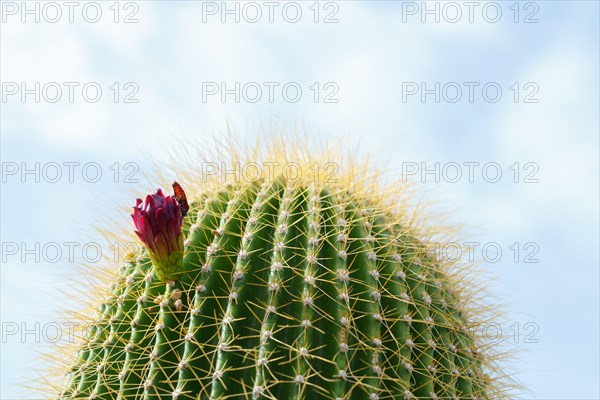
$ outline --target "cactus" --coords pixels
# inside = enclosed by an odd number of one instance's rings
[[[66,366],[65,380],[52,388],[57,399],[370,399],[483,399],[505,397],[507,390],[495,369],[496,354],[482,344],[475,329],[487,307],[466,304],[471,296],[464,274],[453,271],[453,263],[440,259],[432,250],[433,237],[445,231],[421,225],[419,214],[410,211],[404,184],[393,184],[387,189],[378,188],[362,166],[349,167],[346,175],[326,180],[324,171],[314,174],[315,158],[305,155],[295,158],[281,149],[276,154],[280,166],[293,159],[306,169],[299,178],[291,180],[280,167],[270,176],[250,180],[234,179],[234,183],[206,182],[205,176],[184,175],[186,190],[192,193],[190,212],[182,219],[179,203],[159,190],[136,203],[133,216],[136,232],[145,248],[127,258],[97,305],[95,313]]]

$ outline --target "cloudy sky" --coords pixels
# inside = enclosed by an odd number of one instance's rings
[[[77,260],[94,256],[82,253],[83,243],[104,243],[92,227],[122,213],[124,225],[130,223],[123,208],[133,202],[122,193],[143,193],[156,186],[142,177],[154,161],[168,158],[167,148],[174,142],[208,143],[208,138],[233,127],[242,142],[253,143],[261,126],[272,124],[305,130],[308,137],[369,153],[375,164],[411,179],[423,193],[452,211],[451,221],[464,223],[466,236],[479,243],[473,255],[484,258],[483,268],[493,279],[491,292],[505,304],[506,321],[501,328],[520,352],[514,364],[515,378],[529,389],[521,397],[536,399],[598,399],[599,349],[598,203],[599,11],[596,1],[470,2],[333,1],[320,3],[260,2],[139,1],[114,3],[78,2],[72,7],[59,3],[3,1],[0,32],[2,215],[1,319],[2,323],[1,398],[27,398],[17,385],[30,375],[38,351],[51,341],[60,307],[64,277],[75,272]],[[81,243],[71,258],[66,243]]]

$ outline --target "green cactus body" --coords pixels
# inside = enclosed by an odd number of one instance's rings
[[[227,185],[203,193],[184,220],[185,247],[182,270],[176,280],[161,283],[145,250],[125,264],[102,305],[67,373],[66,387],[61,388],[59,399],[322,399],[480,399],[496,397],[496,382],[488,377],[489,357],[481,352],[457,299],[456,280],[428,249],[426,243],[413,228],[374,195],[337,185],[305,180],[294,182],[282,178]]]

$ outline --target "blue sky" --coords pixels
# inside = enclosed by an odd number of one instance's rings
[[[3,3],[0,70],[3,95],[1,106],[1,153],[4,173],[14,166],[32,168],[38,161],[48,174],[57,162],[64,177],[56,183],[18,174],[2,176],[2,243],[35,244],[102,241],[92,226],[121,214],[126,225],[130,193],[144,193],[156,185],[142,178],[154,160],[167,159],[169,143],[191,139],[201,142],[233,125],[243,141],[253,143],[260,124],[278,121],[291,129],[302,126],[314,139],[331,140],[373,156],[374,163],[399,174],[410,165],[419,166],[415,184],[425,195],[451,210],[450,221],[463,223],[469,240],[500,245],[504,255],[499,261],[481,266],[494,279],[490,291],[504,302],[507,322],[502,326],[520,352],[513,365],[518,380],[528,389],[523,399],[598,399],[599,351],[598,169],[599,45],[598,2],[589,1],[481,2],[469,23],[466,2],[456,2],[463,16],[454,24],[455,11],[439,3],[440,22],[431,14],[422,15],[424,3],[342,1],[320,6],[317,24],[309,3],[301,3],[302,17],[292,24],[276,8],[273,23],[267,20],[265,4],[257,3],[264,15],[258,23],[248,22],[255,14],[240,14],[240,22],[207,13],[215,3],[188,2],[141,1],[119,9],[118,24],[108,3],[101,6],[102,18],[91,24],[77,8],[70,24],[64,7],[59,22],[48,22],[55,15],[40,2],[40,23]],[[3,330],[0,398],[28,398],[16,385],[29,375],[38,351],[49,343],[36,343],[36,335],[8,334],[15,326],[36,331],[35,323],[48,324],[58,319],[65,276],[76,272],[76,263],[64,256],[56,262],[3,254],[0,291]],[[223,82],[230,86],[259,82],[263,95],[255,104],[248,101],[254,91],[238,102],[203,93],[203,87]],[[472,183],[465,177],[452,184],[448,175],[435,182],[431,175],[421,176],[422,169],[437,165],[445,166],[478,163]],[[7,94],[24,82],[28,88],[57,81],[64,97],[52,104],[51,86],[37,104],[31,95]],[[95,104],[85,99],[80,89],[89,82],[102,89],[102,97]],[[291,83],[303,91],[298,102],[287,101],[279,88]],[[485,180],[481,167],[491,163],[503,173],[497,184]],[[82,166],[103,172],[96,183],[80,175]],[[72,184],[67,180],[65,162],[78,162]],[[433,89],[440,83],[440,102],[431,93],[421,100],[421,88]],[[64,82],[78,82],[71,103]],[[264,82],[278,83],[272,103]],[[537,263],[522,262],[533,251]],[[494,90],[499,87],[503,95],[494,103]],[[516,263],[511,245],[521,248]],[[128,173],[140,183],[125,182]],[[327,93],[338,102],[324,103]],[[127,15],[139,22],[122,23]],[[138,103],[124,103],[127,94]],[[316,104],[314,82],[320,90]],[[323,23],[326,16],[338,22]],[[475,88],[470,102],[469,85]]]

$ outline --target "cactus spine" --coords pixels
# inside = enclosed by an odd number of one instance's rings
[[[276,178],[207,187],[186,185],[198,194],[183,222],[184,248],[182,270],[173,281],[159,280],[146,249],[127,260],[97,310],[97,317],[91,322],[69,367],[58,398],[65,399],[420,399],[481,399],[501,397],[503,389],[490,375],[494,358],[481,347],[473,330],[475,322],[467,319],[456,277],[442,260],[437,260],[406,207],[395,207],[395,200],[347,179],[333,185],[314,179],[289,180],[280,175]]]

